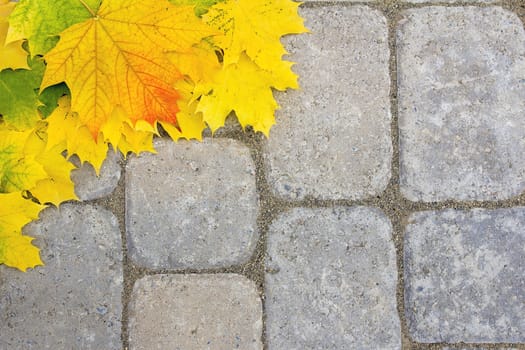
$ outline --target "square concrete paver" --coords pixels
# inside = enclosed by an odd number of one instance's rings
[[[268,182],[275,193],[288,199],[300,199],[309,196],[325,199],[357,199],[379,194],[385,189],[390,177],[392,142],[390,138],[390,92],[388,33],[385,17],[379,11],[363,6],[330,5],[323,7],[305,8],[301,10],[311,34],[290,37],[286,39],[286,47],[291,53],[289,59],[297,62],[293,69],[299,74],[301,89],[277,94],[282,109],[277,112],[277,121],[264,148]]]
[[[25,234],[36,238],[35,243],[41,249],[41,257],[46,265],[23,273],[0,265],[0,349],[47,349],[51,350],[64,349],[120,350],[122,346],[121,341],[121,320],[122,306],[121,299],[123,279],[121,235],[117,220],[111,213],[104,209],[89,205],[64,204],[58,209],[46,209],[41,215],[41,219],[26,227]]]
[[[516,15],[499,7],[425,7],[406,11],[399,25],[397,35],[399,103],[400,153],[400,184],[403,195],[412,201],[473,200],[495,200],[506,199],[519,194],[525,189],[525,104],[525,31],[522,23]]]
[[[405,236],[404,260],[405,272],[405,309],[410,335],[415,341],[424,342],[521,343],[525,342],[525,207],[493,210],[479,209],[465,211],[453,210],[419,212],[410,216]]]
[[[129,322],[129,342],[131,350],[176,349],[184,350],[197,349],[229,349],[262,350],[262,303],[254,283],[241,275],[233,274],[207,274],[193,275],[160,275],[146,276],[136,282],[131,300]]]
[[[244,262],[249,259],[254,250],[258,237],[256,224],[258,212],[258,202],[255,180],[255,168],[248,148],[239,142],[226,139],[205,139],[202,143],[181,141],[177,143],[167,140],[160,140],[155,143],[158,155],[146,154],[130,159],[127,166],[126,181],[126,221],[130,256],[133,261],[142,266],[150,268],[205,268],[224,267]]]
[[[283,214],[271,225],[268,235],[268,256],[266,264],[265,304],[266,310],[266,332],[269,349],[360,349],[401,349],[401,334],[400,323],[396,308],[396,287],[397,279],[396,256],[392,239],[392,228],[390,222],[378,209],[363,207],[345,208],[344,207],[316,209],[297,208]]]

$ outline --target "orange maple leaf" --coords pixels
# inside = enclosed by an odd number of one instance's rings
[[[94,10],[85,5],[91,16],[88,20],[74,25],[62,32],[57,46],[45,55],[47,66],[41,89],[64,81],[71,91],[71,110],[78,113],[81,124],[85,125],[96,140],[100,130],[110,117],[115,107],[121,107],[134,125],[139,120],[145,120],[151,124],[160,121],[176,124],[177,104],[179,94],[174,87],[176,81],[182,78],[175,65],[166,58],[165,51],[187,52],[205,37],[213,35],[214,31],[195,16],[193,7],[173,5],[167,1],[113,0],[102,2],[99,9]]]

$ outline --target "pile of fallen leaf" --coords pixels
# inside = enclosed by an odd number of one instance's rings
[[[298,3],[288,0],[60,0],[51,1],[23,0],[18,2],[0,0],[0,263],[23,270],[42,264],[38,248],[31,244],[32,238],[22,234],[22,228],[37,217],[44,207],[77,199],[69,173],[76,167],[67,159],[76,154],[82,161],[91,163],[98,173],[110,145],[124,154],[153,151],[152,140],[161,127],[173,139],[201,139],[203,130],[208,127],[213,131],[223,126],[227,116],[233,111],[243,127],[248,126],[267,135],[274,121],[274,112],[278,107],[273,97],[273,89],[297,88],[297,78],[291,69],[292,63],[282,59],[286,52],[279,39],[284,35],[305,32],[302,20],[297,13]]]

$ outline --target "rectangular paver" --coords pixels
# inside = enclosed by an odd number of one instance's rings
[[[516,15],[499,7],[424,7],[404,12],[397,34],[399,102],[400,154],[400,184],[403,195],[412,201],[471,200],[493,200],[506,199],[521,193],[525,188],[525,117],[525,31],[522,23]]]
[[[184,350],[197,349],[233,349],[262,350],[262,304],[254,283],[246,278],[236,274],[191,274],[189,275],[159,275],[147,276],[137,281],[134,288],[130,308],[129,344],[131,350],[176,349]]]
[[[417,213],[410,216],[405,236],[405,308],[410,335],[415,341],[426,342],[521,343],[525,342],[525,263],[525,208],[490,210],[486,209],[430,211]]]
[[[390,135],[390,92],[388,33],[385,17],[379,11],[363,6],[334,5],[325,7],[303,8],[301,12],[312,34],[291,37],[287,39],[287,48],[291,53],[290,59],[298,63],[293,67],[300,77],[301,89],[278,95],[282,109],[278,112],[277,121],[264,148],[268,182],[275,193],[288,199],[302,199],[308,196],[326,199],[357,199],[381,193],[389,181],[392,150]]]
[[[131,259],[142,266],[152,268],[201,268],[224,267],[244,262],[249,259],[254,250],[258,237],[256,224],[258,212],[258,201],[255,182],[255,168],[248,148],[239,142],[226,139],[205,139],[202,143],[181,141],[177,143],[167,140],[160,140],[155,143],[158,155],[146,154],[130,159],[127,166],[126,181],[126,223]]]
[[[266,331],[269,349],[401,349],[400,323],[396,308],[396,286],[397,280],[396,257],[391,235],[392,229],[390,222],[378,209],[363,207],[314,209],[298,208],[283,214],[271,225],[268,235],[268,256],[266,264]]]
[[[31,224],[25,231],[27,235],[38,238],[34,241],[41,249],[41,256],[46,266],[36,268],[25,274],[1,266],[0,277],[0,349],[48,349],[52,350],[65,349],[120,350],[122,346],[121,341],[122,286],[123,280],[121,235],[116,217],[107,210],[89,205],[77,205],[65,204],[58,209],[47,209],[41,215],[41,220]]]

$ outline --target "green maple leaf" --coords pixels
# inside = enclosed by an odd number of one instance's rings
[[[45,1],[21,0],[17,5],[9,18],[10,27],[7,37],[7,42],[24,39],[28,39],[30,51],[32,55],[43,55],[53,48],[57,43],[61,32],[67,28],[77,23],[83,22],[92,16],[85,6],[85,5],[94,10],[98,9],[102,0],[63,0]]]
[[[65,83],[59,83],[61,84],[54,85],[47,88],[42,91],[39,98],[43,105],[41,105],[38,109],[42,114],[44,118],[48,117],[58,106],[58,99],[65,95],[70,95],[70,91]]]
[[[0,72],[0,114],[5,123],[19,130],[23,130],[34,127],[36,121],[40,119],[38,108],[41,104],[38,98],[38,89],[42,80],[45,68],[45,64],[41,58],[35,58],[30,61],[30,70],[22,69],[14,70],[8,69]]]

